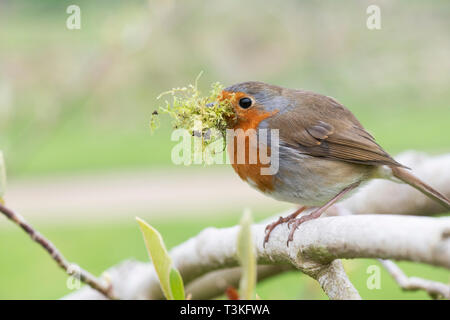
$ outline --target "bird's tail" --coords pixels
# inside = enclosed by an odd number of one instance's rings
[[[450,210],[450,201],[448,198],[437,191],[406,170],[402,168],[398,167],[391,167],[393,175],[397,178],[410,185],[420,191],[424,194],[438,202],[442,205],[448,210]]]

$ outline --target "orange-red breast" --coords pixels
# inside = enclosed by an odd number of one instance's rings
[[[261,175],[261,168],[269,166],[258,159],[253,163],[248,162],[248,154],[261,144],[253,144],[245,136],[245,162],[237,163],[237,137],[228,140],[228,149],[233,151],[230,155],[234,169],[242,179],[265,194],[276,199],[302,205],[302,207],[291,215],[267,226],[265,244],[268,240],[271,232],[275,226],[283,222],[293,224],[288,241],[292,241],[295,230],[299,224],[318,217],[328,208],[362,183],[373,178],[399,179],[424,193],[450,209],[450,200],[420,180],[408,171],[406,167],[397,162],[377,144],[373,136],[367,132],[356,118],[348,109],[332,98],[309,91],[290,89],[258,82],[243,82],[229,87],[223,90],[222,97],[231,99],[237,120],[233,122],[232,129],[242,129],[243,133],[253,128],[259,138],[260,129],[278,129],[279,136],[278,155],[278,170],[272,175]],[[318,207],[311,214],[296,218],[305,207]],[[268,154],[273,147],[268,139],[267,144]]]

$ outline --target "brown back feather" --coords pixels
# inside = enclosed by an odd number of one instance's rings
[[[313,156],[369,165],[388,165],[396,167],[404,167],[394,159],[376,143],[374,137],[367,132],[356,118],[349,110],[332,98],[308,91],[284,89],[284,95],[294,102],[294,106],[291,110],[277,114],[267,120],[270,127],[280,129],[280,140],[302,153]]]

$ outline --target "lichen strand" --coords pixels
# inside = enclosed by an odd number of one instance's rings
[[[150,122],[151,129],[154,130],[159,126],[159,120],[158,118],[160,114],[167,114],[173,119],[172,124],[174,129],[187,129],[192,136],[202,138],[202,144],[203,148],[220,138],[225,137],[226,129],[233,126],[232,125],[235,120],[235,114],[230,99],[219,99],[224,86],[217,82],[212,84],[210,91],[208,96],[203,96],[197,86],[197,78],[194,85],[190,85],[186,87],[176,88],[161,94],[157,99],[170,96],[172,101],[166,100],[165,107],[159,107],[159,112],[153,112]]]

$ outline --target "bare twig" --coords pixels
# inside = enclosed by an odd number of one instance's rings
[[[389,260],[378,259],[384,267],[391,275],[403,290],[412,291],[419,290],[423,290],[427,292],[432,298],[437,298],[442,297],[446,299],[450,299],[450,286],[442,283],[421,278],[415,277],[409,277],[393,262]]]
[[[65,258],[51,242],[38,232],[29,224],[25,220],[22,216],[9,209],[0,203],[0,211],[9,219],[24,230],[31,238],[34,241],[44,248],[61,268],[69,274],[72,274],[71,268],[72,264],[68,261]],[[77,268],[79,272],[77,275],[80,280],[110,299],[115,299],[112,290],[112,286],[98,279],[88,272],[80,268]]]

